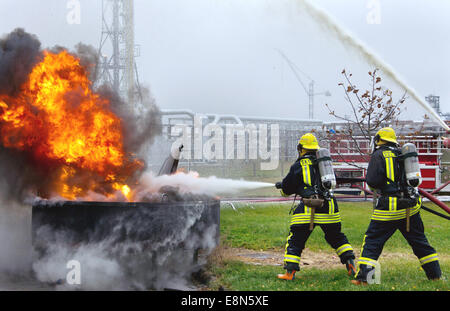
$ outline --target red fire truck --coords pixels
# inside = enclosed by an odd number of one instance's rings
[[[413,121],[413,126],[409,126],[406,131],[404,128],[397,131],[397,135],[400,145],[410,142],[415,144],[418,152],[421,171],[423,181],[420,187],[430,192],[445,185],[446,181],[441,178],[442,165],[441,160],[442,155],[445,148],[444,143],[446,142],[445,133],[438,127],[427,127],[417,134],[411,134],[414,125]],[[370,159],[371,147],[368,140],[361,136],[352,136],[350,139],[338,134],[330,136],[328,140],[328,147],[332,156],[337,177],[345,177],[349,178],[360,177],[364,177],[366,173],[367,165]],[[362,193],[362,188],[366,188],[366,184],[352,184],[342,184],[336,189],[336,193],[349,194],[353,195]],[[336,133],[340,133],[337,129]]]

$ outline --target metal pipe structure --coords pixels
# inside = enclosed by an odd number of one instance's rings
[[[189,116],[192,120],[193,122],[195,115],[196,114],[192,111],[188,109],[181,109],[179,110],[175,109],[171,110],[166,109],[161,111],[161,115],[165,116],[166,115],[185,115]]]
[[[235,124],[243,125],[242,121],[241,120],[238,116],[234,115],[227,115],[209,114],[204,115],[207,117],[212,117],[215,119],[209,124],[219,124],[217,123],[221,120],[233,120],[237,123]]]
[[[163,163],[158,174],[158,176],[165,175],[169,175],[174,174],[177,170],[181,154],[183,147],[183,145],[177,146],[173,145],[171,149],[171,153],[170,154]]]

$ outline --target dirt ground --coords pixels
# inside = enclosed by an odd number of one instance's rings
[[[283,266],[284,251],[258,251],[241,248],[224,248],[221,250],[223,259],[241,261],[249,264],[258,265],[262,265]],[[325,252],[313,252],[306,248],[303,252],[300,265],[305,267],[309,266],[313,267],[322,268],[337,267],[341,265],[340,261],[338,256]]]
[[[251,250],[243,248],[231,248],[220,246],[215,252],[213,256],[217,256],[217,260],[235,260],[254,265],[269,265],[282,267],[283,265],[284,250],[275,251]],[[339,257],[331,250],[330,252],[322,251],[312,251],[306,247],[301,256],[301,260],[300,264],[301,268],[317,268],[322,269],[337,268],[342,266]],[[380,257],[380,260],[393,260],[401,258],[404,259],[417,260],[417,257],[411,252],[406,253],[388,252],[384,251]],[[360,253],[359,248],[354,250],[356,258],[358,258]],[[438,254],[441,259],[449,257],[447,254]]]

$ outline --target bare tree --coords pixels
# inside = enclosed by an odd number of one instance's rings
[[[378,69],[368,72],[370,79],[370,85],[369,89],[362,91],[352,83],[352,73],[347,73],[345,69],[341,72],[345,80],[338,84],[344,90],[345,98],[351,109],[351,115],[343,115],[338,113],[327,104],[327,108],[330,114],[339,120],[344,121],[342,125],[336,133],[327,132],[323,138],[332,143],[339,145],[341,138],[351,142],[345,148],[348,153],[360,155],[360,159],[368,160],[373,146],[373,138],[375,134],[381,127],[389,125],[397,125],[399,116],[401,112],[401,105],[406,101],[406,91],[400,99],[394,100],[392,91],[381,86],[381,79]],[[351,165],[359,168],[358,161],[353,161],[348,157],[344,157],[343,153],[338,150],[337,154],[342,160]]]

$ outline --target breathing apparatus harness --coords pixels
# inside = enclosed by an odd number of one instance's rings
[[[418,187],[422,181],[417,151],[415,145],[411,143],[406,143],[400,150],[397,143],[393,146],[388,144],[383,146],[395,154],[396,161],[391,161],[389,170],[393,170],[389,173],[388,170],[388,166],[386,163],[386,170],[388,182],[379,200],[384,200],[382,206],[390,208],[389,202],[391,197],[397,197],[397,209],[406,209],[406,229],[409,233],[410,221],[410,209],[416,206],[419,202],[420,197]],[[391,176],[393,176],[394,164],[397,164],[400,172],[398,181],[392,180]],[[374,137],[375,147],[380,138],[378,134]],[[385,157],[387,163],[390,161]],[[400,192],[400,197],[396,194]],[[389,189],[388,193],[385,192]],[[389,193],[394,194],[396,195],[391,195]]]

